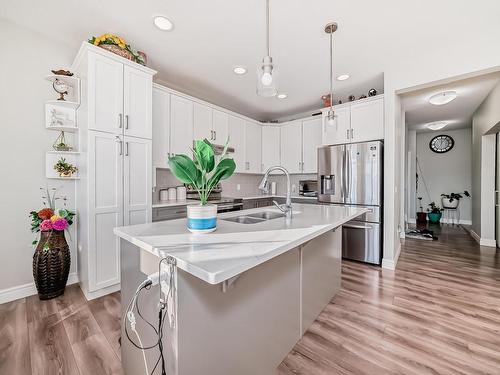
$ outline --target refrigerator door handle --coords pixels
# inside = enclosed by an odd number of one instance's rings
[[[349,198],[350,198],[351,188],[351,164],[350,166],[351,160],[350,153],[350,149],[346,147],[346,188],[345,186],[346,193],[346,197]]]
[[[346,195],[345,190],[345,146],[343,146],[342,153],[341,169],[340,173],[341,179],[340,177],[340,182],[341,186],[340,187],[341,193],[341,197],[344,201]]]

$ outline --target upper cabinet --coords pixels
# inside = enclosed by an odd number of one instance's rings
[[[152,119],[153,125],[152,130],[153,134],[152,138],[153,144],[153,167],[168,168],[168,157],[170,153],[170,93],[162,89],[155,86],[153,89],[153,98]]]
[[[262,128],[262,172],[266,172],[269,167],[274,166],[280,165],[280,127],[276,126],[271,126],[263,125]]]
[[[212,116],[212,110],[209,106],[195,102],[193,105],[193,125],[194,139],[206,139],[211,140],[213,139]]]
[[[246,172],[246,156],[245,147],[246,149],[245,140],[245,120],[239,117],[233,115],[229,115],[228,123],[229,141],[229,145],[234,149],[234,153],[229,156],[234,159],[236,166],[236,173],[242,173]]]
[[[301,169],[303,173],[317,173],[317,148],[322,145],[322,120],[320,116],[318,117],[308,120],[302,122],[302,153],[303,157],[302,162],[302,167]]]
[[[125,135],[149,139],[152,137],[152,120],[151,116],[152,110],[152,75],[125,65],[123,74],[124,80],[123,79],[124,94],[123,98],[124,102],[124,122],[123,126]]]
[[[210,139],[216,144],[223,145],[226,143],[228,136],[228,127],[229,115],[221,111],[213,109],[213,138]]]
[[[262,148],[261,140],[262,138],[261,125],[254,123],[246,121],[245,128],[246,169],[248,173],[262,173],[262,154],[261,156]]]
[[[334,106],[335,116],[334,124],[329,124],[327,120],[328,109],[323,109],[323,120],[322,143],[326,145],[331,144],[339,144],[355,142],[361,142],[384,139],[384,97],[381,95],[375,97],[364,99],[339,106]]]
[[[193,145],[193,102],[186,98],[171,94],[170,101],[170,154],[183,154],[190,155],[190,150]]]
[[[281,165],[291,173],[301,173],[302,167],[302,127],[300,121],[294,121],[283,124],[280,129],[281,145],[281,154],[280,152]]]

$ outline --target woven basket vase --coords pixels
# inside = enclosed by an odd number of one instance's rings
[[[134,57],[130,51],[123,49],[116,45],[108,44],[101,44],[98,46],[120,56],[129,60],[134,61]]]
[[[33,256],[33,274],[35,283],[40,300],[44,300],[51,299],[63,294],[67,281],[71,262],[70,257],[70,250],[65,238],[64,231],[48,231],[46,232],[41,232],[41,237],[39,241],[35,252]],[[47,242],[49,248],[46,250],[42,249]]]

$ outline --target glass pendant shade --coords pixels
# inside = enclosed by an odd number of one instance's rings
[[[277,76],[276,71],[272,63],[272,57],[266,56],[263,60],[262,64],[257,70],[257,95],[264,97],[272,97],[277,95]]]

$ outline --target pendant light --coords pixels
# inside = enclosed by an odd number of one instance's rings
[[[270,25],[270,19],[269,0],[266,0],[266,51],[267,55],[263,59],[261,64],[257,70],[257,95],[265,97],[271,97],[276,96],[277,92],[276,77],[276,72],[274,68],[272,58],[270,55],[270,38],[269,33]]]
[[[338,24],[334,22],[328,23],[325,27],[325,31],[330,37],[330,108],[326,120],[328,124],[332,126],[335,125],[335,120],[336,116],[333,107],[333,33],[338,29]]]

